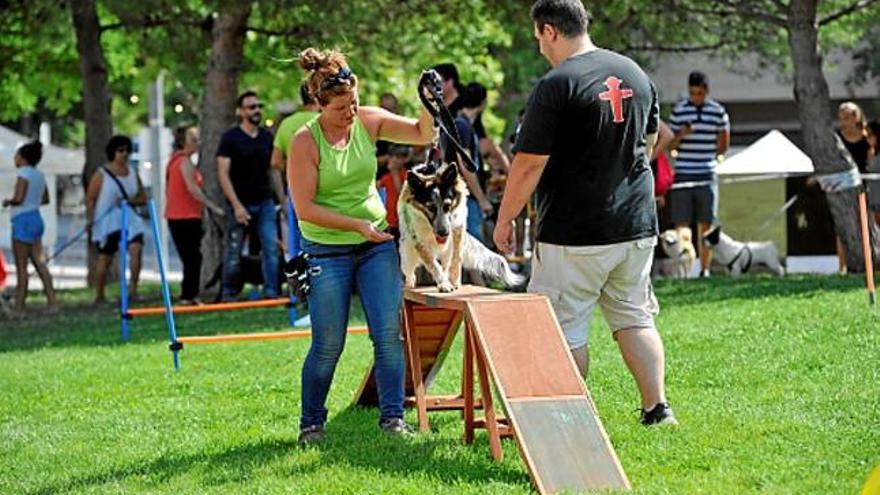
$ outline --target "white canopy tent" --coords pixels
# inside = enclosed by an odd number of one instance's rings
[[[44,143],[43,157],[37,168],[44,173],[50,195],[50,204],[42,207],[41,211],[46,227],[44,238],[44,245],[48,247],[53,245],[57,237],[57,211],[56,178],[61,175],[75,175],[81,173],[84,160],[84,153],[82,149],[68,149]],[[32,140],[5,127],[0,126],[0,198],[4,199],[12,196],[15,183],[16,173],[14,158],[16,149]],[[7,210],[0,213],[0,247],[11,248],[10,216]]]
[[[810,158],[779,131],[774,129],[749,146],[733,155],[716,167],[716,172],[719,176],[742,175],[791,175],[810,174],[814,173],[814,167]]]

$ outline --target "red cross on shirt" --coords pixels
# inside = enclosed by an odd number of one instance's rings
[[[623,100],[632,97],[634,93],[631,89],[621,89],[620,87],[622,80],[614,76],[610,76],[603,82],[609,90],[599,94],[599,98],[604,101],[610,101],[613,114],[613,123],[622,123],[625,121],[623,113]]]

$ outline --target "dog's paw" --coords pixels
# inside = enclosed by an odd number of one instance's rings
[[[437,284],[437,288],[439,292],[443,293],[447,293],[455,291],[456,289],[455,285],[451,282],[449,281],[445,281]]]

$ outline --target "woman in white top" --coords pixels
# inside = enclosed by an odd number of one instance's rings
[[[131,206],[144,205],[147,200],[146,195],[136,173],[129,168],[128,159],[132,150],[132,142],[127,136],[116,135],[110,139],[105,149],[109,162],[94,173],[89,183],[86,195],[86,207],[89,232],[89,242],[94,244],[99,253],[95,269],[95,298],[93,304],[102,304],[105,300],[105,281],[107,270],[119,246],[122,226],[121,203],[126,200]],[[133,301],[138,300],[137,290],[141,265],[141,256],[145,227],[140,217],[132,211],[128,213],[128,251],[130,262],[129,298]]]
[[[42,282],[47,298],[49,312],[57,312],[57,303],[52,278],[43,259],[43,249],[41,241],[44,231],[44,225],[39,209],[42,204],[49,204],[49,194],[43,174],[35,168],[42,157],[42,145],[38,140],[21,146],[13,159],[17,170],[17,177],[13,197],[3,201],[3,207],[11,206],[12,244],[16,268],[17,286],[15,300],[15,311],[20,317],[24,312],[29,278],[27,270],[29,259],[33,264]]]

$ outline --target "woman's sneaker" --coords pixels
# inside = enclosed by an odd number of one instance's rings
[[[410,436],[415,434],[415,431],[401,418],[389,418],[387,419],[381,420],[379,426],[382,431],[390,435]]]
[[[677,425],[678,423],[670,406],[665,401],[657,404],[650,410],[641,409],[641,417],[640,421],[642,425],[648,426],[657,425]]]
[[[326,435],[323,425],[314,425],[306,427],[300,429],[298,441],[299,445],[306,445],[318,443],[324,440]]]

